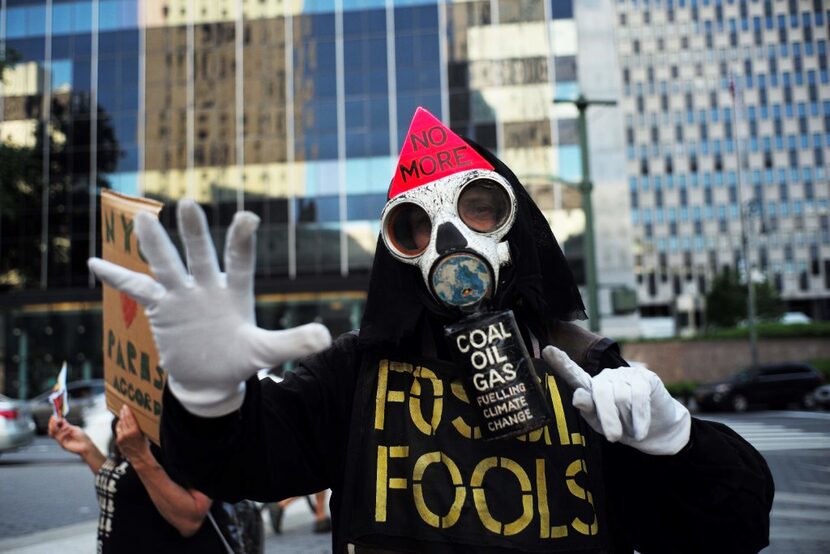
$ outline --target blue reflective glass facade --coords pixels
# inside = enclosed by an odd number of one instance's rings
[[[140,166],[139,122],[140,114],[140,36],[138,6],[134,0],[103,0],[99,2],[25,2],[10,0],[4,3],[5,26],[0,29],[1,47],[7,61],[0,98],[0,141],[5,167],[20,186],[5,182],[0,198],[0,355],[0,391],[24,397],[40,393],[54,381],[55,369],[63,359],[71,366],[70,379],[100,376],[101,341],[100,312],[86,267],[86,259],[97,250],[99,222],[96,194],[104,187],[136,194]]]
[[[134,0],[64,1],[6,0],[0,37],[4,50],[17,56],[1,94],[0,138],[4,146],[32,155],[33,195],[12,212],[8,207],[0,219],[0,306],[4,324],[10,378],[0,388],[29,396],[41,390],[40,376],[26,384],[19,373],[20,336],[30,336],[28,368],[38,375],[51,374],[52,355],[70,358],[72,378],[96,372],[98,342],[78,338],[79,353],[56,349],[40,331],[45,319],[11,312],[31,303],[88,302],[59,312],[43,307],[54,330],[71,320],[75,335],[94,336],[98,294],[84,263],[98,243],[97,195],[102,187],[158,199],[166,204],[161,220],[175,237],[175,200],[192,196],[204,206],[220,252],[225,231],[237,209],[244,208],[259,214],[257,288],[262,324],[278,328],[322,317],[335,334],[356,326],[379,230],[379,219],[399,150],[416,107],[423,106],[456,130],[513,159],[539,159],[539,174],[557,170],[575,180],[580,167],[574,120],[551,122],[547,108],[551,97],[576,94],[574,6],[572,0],[479,0],[468,2],[353,0],[324,0],[277,8],[270,3],[243,3],[243,13],[203,0],[174,3]],[[510,55],[489,46],[515,37],[518,24],[532,31]],[[551,40],[569,42],[555,51],[545,29],[558,29]],[[77,324],[75,316],[93,319]]]

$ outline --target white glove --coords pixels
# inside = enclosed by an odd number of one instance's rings
[[[180,200],[177,209],[179,233],[184,244],[190,275],[160,222],[150,214],[142,212],[135,217],[135,229],[141,250],[157,280],[98,258],[90,258],[88,266],[103,282],[131,296],[144,306],[160,356],[160,364],[168,373],[168,384],[171,391],[189,411],[198,416],[216,417],[236,411],[244,401],[245,380],[260,369],[273,367],[290,360],[319,351],[329,346],[332,337],[322,324],[310,324],[283,331],[267,331],[256,326],[253,289],[255,262],[255,233],[260,219],[251,212],[237,212],[228,231],[225,253],[225,273],[221,272],[204,213],[193,200]]]
[[[648,454],[657,455],[674,455],[685,447],[690,438],[691,420],[687,408],[672,398],[658,376],[645,368],[633,367],[622,367],[615,369],[605,369],[593,378],[558,348],[549,345],[543,351],[543,357],[556,374],[562,378],[574,389],[573,404],[592,428],[611,442],[620,442]]]

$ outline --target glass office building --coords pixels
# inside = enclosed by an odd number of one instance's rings
[[[817,319],[830,319],[830,233],[828,208],[830,157],[830,84],[828,80],[828,30],[830,14],[827,0],[618,0],[617,5],[619,54],[622,75],[631,216],[637,242],[636,267],[643,316],[677,315],[680,325],[693,329],[701,324],[702,296],[722,267],[743,268],[740,213],[745,209],[748,238],[747,258],[755,276],[761,274],[774,284],[791,310],[801,311]]]
[[[164,225],[175,231],[175,199],[191,196],[204,206],[219,247],[235,210],[245,208],[259,214],[257,281],[258,320],[264,327],[279,328],[313,320],[324,321],[335,334],[358,326],[386,193],[400,146],[415,108],[422,105],[457,131],[494,150],[526,180],[580,273],[583,219],[576,194],[551,183],[551,175],[577,180],[581,173],[574,107],[552,104],[553,97],[571,97],[586,86],[579,74],[617,75],[616,66],[597,68],[598,60],[614,64],[607,37],[583,33],[579,20],[598,18],[590,10],[599,9],[613,26],[611,5],[576,13],[573,0],[480,0],[476,1],[296,0],[2,0],[0,44],[9,63],[4,73],[0,129],[5,155],[26,159],[16,184],[4,198],[0,236],[0,333],[3,351],[0,391],[29,397],[41,390],[62,358],[70,361],[70,378],[100,373],[100,297],[84,263],[98,247],[97,194],[102,187],[162,200]],[[597,260],[615,284],[634,279],[625,244]],[[606,177],[624,191],[624,160],[609,169],[609,156],[594,156],[598,185]],[[577,48],[594,40],[604,41],[589,60],[581,59]],[[599,124],[613,127],[622,138],[620,114],[612,110]]]

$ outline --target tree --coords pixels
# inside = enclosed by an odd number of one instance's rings
[[[0,237],[3,241],[2,260],[0,267],[0,287],[19,284],[24,281],[26,270],[6,260],[9,249],[15,250],[8,236],[7,229],[20,229],[22,213],[37,192],[39,180],[33,148],[6,143],[0,136]],[[0,57],[0,81],[5,82],[6,72],[20,60],[19,54],[14,49],[6,49]]]
[[[14,66],[20,59],[20,54],[14,48],[5,48],[0,58],[0,81],[5,81],[5,74],[6,70]]]
[[[717,327],[733,327],[747,318],[747,286],[741,279],[737,270],[726,268],[713,280],[710,290],[706,295],[706,320],[708,326]],[[767,281],[754,284],[756,299],[756,312],[759,320],[775,320],[784,313],[784,305],[775,287]]]
[[[32,184],[38,178],[37,173],[38,168],[30,147],[20,146],[0,142],[0,210],[3,218],[15,222],[19,219],[20,211],[26,201],[30,200],[34,191]]]
[[[760,283],[755,283],[756,303],[758,317],[763,320],[776,321],[785,313],[785,305],[774,285],[767,280]]]
[[[0,288],[30,288],[39,282],[44,170],[43,159],[44,141],[48,139],[49,263],[49,284],[55,283],[53,276],[63,285],[72,284],[72,276],[85,275],[88,252],[89,190],[91,132],[89,98],[87,94],[53,95],[48,128],[41,119],[34,129],[35,144],[31,147],[0,142],[0,236],[3,240],[0,261]],[[97,106],[97,124],[96,191],[108,185],[105,174],[115,171],[122,153],[110,117],[101,106]],[[40,116],[36,113],[31,113],[32,118]],[[69,249],[76,249],[74,256]]]
[[[31,184],[36,176],[36,165],[32,155],[32,148],[8,144],[0,140],[0,217],[16,221],[23,202],[30,193]],[[19,61],[20,55],[13,49],[7,49],[0,58],[0,81],[5,82],[6,71]]]

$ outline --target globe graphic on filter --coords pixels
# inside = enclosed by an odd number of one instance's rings
[[[432,283],[433,289],[438,299],[448,305],[458,307],[468,307],[479,303],[488,293],[492,279],[488,266],[480,257],[464,253],[451,255],[439,261],[432,275]]]

